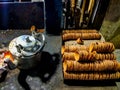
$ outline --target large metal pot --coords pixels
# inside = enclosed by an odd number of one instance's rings
[[[40,57],[40,54],[45,44],[45,38],[44,34],[40,33],[33,32],[32,35],[22,35],[18,37],[17,37],[10,42],[9,46],[9,50],[12,54],[14,58],[16,66],[18,66],[18,68],[23,69],[28,69],[33,67],[37,64],[37,60],[40,59],[37,57]]]

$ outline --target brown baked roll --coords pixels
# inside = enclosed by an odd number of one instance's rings
[[[99,53],[112,53],[115,49],[114,44],[110,42],[98,42],[94,43],[91,43],[89,47],[89,52],[95,51]],[[107,55],[107,57],[108,57],[108,56]]]

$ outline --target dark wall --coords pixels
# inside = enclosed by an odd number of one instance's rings
[[[33,25],[34,25],[38,28],[45,28],[44,25],[44,12],[45,12],[46,21],[45,19],[46,25],[46,30],[48,34],[60,34],[61,30],[61,26],[62,10],[62,0],[45,0],[45,11],[44,11],[43,2],[33,2],[35,3],[29,2],[24,2],[18,3],[20,2],[2,3],[1,1],[0,6],[0,29],[28,29]]]
[[[62,0],[45,0],[46,15],[46,30],[48,34],[60,34],[61,30],[61,25],[62,11]]]
[[[105,20],[111,21],[114,22],[118,21],[120,17],[120,0],[110,0],[110,3],[107,11],[106,14]]]
[[[8,3],[2,3],[1,1],[0,6],[0,29],[6,29],[4,30],[9,29],[28,29],[33,25],[34,25],[38,28],[44,28],[44,8],[43,4],[44,6],[43,2],[33,2],[35,3],[29,2],[21,2],[23,3],[16,2],[12,3],[6,2]]]
[[[110,41],[110,42],[114,43],[115,47],[120,49],[120,0],[110,0],[109,6],[107,10],[106,15],[105,17],[100,31],[104,37],[106,41]]]

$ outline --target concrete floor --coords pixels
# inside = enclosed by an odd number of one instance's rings
[[[62,63],[60,57],[60,50],[62,42],[61,40],[61,36],[46,35],[46,42],[47,42],[45,46],[42,54],[43,56],[42,60],[44,64],[44,65],[40,63],[40,68],[25,70],[16,69],[12,70],[9,71],[5,80],[6,81],[1,82],[0,85],[0,90],[24,90],[26,87],[26,90],[89,90],[120,90],[120,83],[116,81],[114,81],[108,82],[110,81],[105,82],[101,81],[93,82],[80,82],[76,84],[78,85],[73,85],[65,84],[63,79],[62,68]],[[30,31],[26,30],[25,31],[21,30],[11,31],[13,30],[9,30],[7,31],[0,31],[0,43],[4,43],[4,44],[8,45],[9,41],[16,37],[20,35],[26,34],[30,34]],[[120,60],[120,50],[116,50],[114,53],[116,54],[118,60]],[[23,86],[25,87],[22,87]]]

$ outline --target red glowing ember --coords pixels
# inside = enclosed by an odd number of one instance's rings
[[[14,59],[11,53],[9,52],[11,51],[5,51],[7,50],[3,51],[2,50],[2,54],[0,54],[0,75],[2,71],[6,69],[2,69],[5,68],[7,65],[8,64],[4,62],[7,60],[7,59],[13,62],[14,60]]]
[[[11,60],[12,61],[14,61],[14,59],[11,53],[9,52],[11,51],[8,51],[4,52],[4,59],[8,59],[7,58]]]

